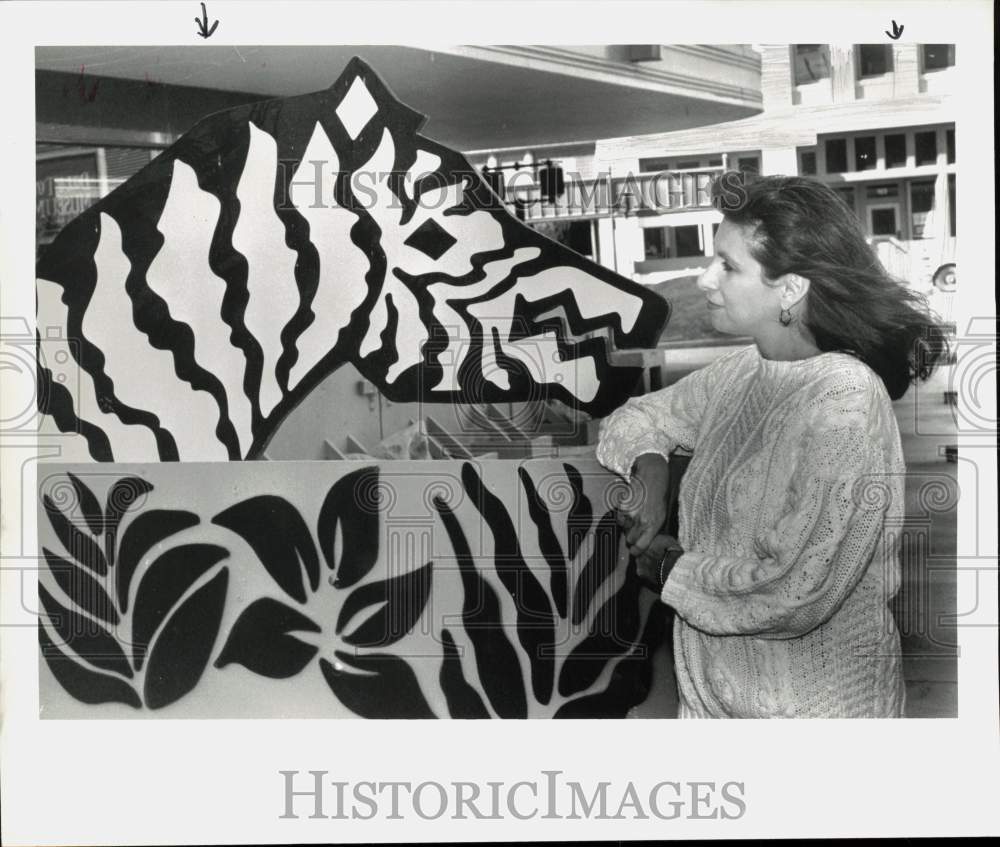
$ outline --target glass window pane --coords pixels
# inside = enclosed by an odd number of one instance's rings
[[[897,231],[896,220],[896,212],[895,208],[871,209],[872,235],[895,235]]]
[[[659,173],[670,169],[670,159],[665,157],[659,157],[655,158],[639,158],[639,171],[645,173]]]
[[[955,65],[955,44],[928,44],[921,47],[924,72],[929,71],[940,70]]]
[[[815,175],[817,172],[816,153],[812,151],[801,152],[800,163],[800,173],[803,175]]]
[[[738,170],[745,172],[759,173],[759,157],[754,156],[752,157],[740,157],[738,160]]]
[[[825,142],[826,160],[826,169],[827,173],[843,172],[847,170],[847,148],[846,139],[830,139]]]
[[[868,45],[859,45],[858,54],[858,75],[864,77],[881,75],[893,71],[891,48],[887,45],[870,44]]]
[[[950,235],[954,237],[956,234],[957,204],[956,183],[956,176],[953,174],[948,176],[949,206],[950,228]]]
[[[911,183],[911,230],[913,239],[919,239],[931,237],[933,233],[931,229],[932,219],[935,203],[934,180],[922,180]]]
[[[794,81],[796,85],[805,84],[830,77],[830,62],[828,45],[822,44],[795,45],[793,58],[794,68]]]
[[[955,129],[950,129],[946,131],[946,145],[947,163],[951,164],[955,163]]]
[[[690,225],[688,226],[681,226],[673,228],[676,246],[676,257],[700,256],[704,254],[699,242],[699,231],[700,227],[696,225]]]
[[[668,254],[665,243],[665,238],[666,230],[663,228],[647,228],[643,230],[645,251],[645,260],[666,258]]]
[[[856,137],[854,142],[855,148],[855,170],[860,171],[872,169],[876,168],[876,141],[874,136],[867,136],[863,137]]]
[[[905,134],[892,134],[885,136],[884,140],[885,146],[885,168],[904,167],[906,164],[906,138]]]
[[[916,132],[915,138],[916,166],[935,164],[937,157],[936,131]]]

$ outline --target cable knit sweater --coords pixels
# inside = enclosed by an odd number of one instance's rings
[[[675,608],[674,651],[682,717],[899,717],[904,699],[899,636],[887,604],[899,586],[899,563],[891,536],[902,520],[905,469],[897,426],[885,387],[875,373],[850,355],[828,352],[801,361],[767,361],[754,345],[725,356],[663,390],[630,401],[603,421],[597,455],[604,466],[628,478],[634,460],[643,453],[668,454],[679,446],[694,451],[679,494],[679,540],[684,550],[663,587],[662,600]]]

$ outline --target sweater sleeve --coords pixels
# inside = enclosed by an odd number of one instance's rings
[[[725,356],[658,391],[631,399],[601,422],[596,457],[604,467],[628,479],[635,459],[646,453],[659,454],[669,461],[669,454],[679,447],[692,450],[696,447],[698,431],[710,399],[723,378],[747,355],[744,349]]]
[[[801,416],[789,449],[797,452],[783,512],[772,526],[764,526],[755,534],[753,555],[733,556],[692,550],[679,557],[662,591],[662,599],[693,627],[714,635],[740,634],[779,639],[802,636],[830,618],[861,580],[883,535],[887,508],[899,509],[903,495],[903,471],[898,436],[887,397],[869,387],[829,394]]]

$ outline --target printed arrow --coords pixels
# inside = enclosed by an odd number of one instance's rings
[[[216,20],[209,28],[207,13],[205,3],[201,2],[202,15],[202,19],[196,18],[194,19],[198,25],[199,29],[198,35],[206,39],[212,35],[216,29],[220,21]]]
[[[896,21],[892,19],[892,32],[888,31],[884,31],[891,39],[896,40],[900,38],[902,34],[904,29],[904,25],[897,25]]]

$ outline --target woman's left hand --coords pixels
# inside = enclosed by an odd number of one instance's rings
[[[647,587],[659,594],[671,569],[683,551],[676,538],[665,533],[655,536],[647,550],[636,557],[637,574],[641,582]]]

